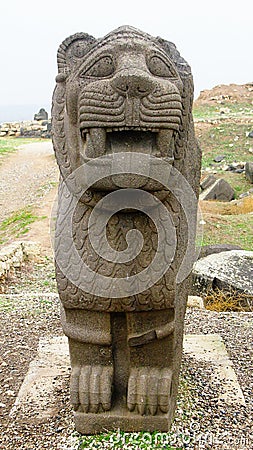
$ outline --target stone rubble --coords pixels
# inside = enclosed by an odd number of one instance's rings
[[[0,137],[32,137],[51,138],[51,119],[49,120],[35,120],[31,121],[13,122],[6,122],[0,124]]]
[[[251,183],[253,183],[253,162],[247,162],[245,165],[245,175],[247,180]]]
[[[226,201],[228,202],[234,199],[235,195],[235,192],[227,181],[223,179],[215,179],[214,182],[205,189],[203,191],[200,195],[200,200],[209,200]]]
[[[33,261],[38,259],[40,254],[40,249],[38,243],[30,241],[19,241],[8,245],[0,250],[0,279],[2,283],[6,277],[8,277],[9,273],[14,270],[21,267],[25,261]]]
[[[252,302],[253,294],[253,280],[252,276],[253,258],[253,251],[235,250],[231,250],[218,253],[214,253],[200,259],[194,264],[193,275],[194,283],[192,293],[195,295],[201,295],[213,289],[217,288],[224,291],[235,291],[249,295],[249,302]]]

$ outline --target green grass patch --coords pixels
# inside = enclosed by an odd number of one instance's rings
[[[205,214],[204,219],[206,223],[204,226],[204,230],[203,239],[200,245],[218,244],[222,244],[224,243],[237,245],[241,246],[245,250],[252,251],[253,247],[253,214],[226,215],[218,216],[213,216],[209,214]]]
[[[200,143],[203,155],[202,158],[202,168],[208,167],[211,165],[217,170],[226,163],[229,164],[235,161],[239,162],[240,161],[246,162],[247,161],[252,161],[253,157],[248,148],[253,145],[253,140],[247,137],[246,133],[252,130],[252,126],[248,124],[235,123],[229,122],[231,123],[225,123],[203,129],[196,127],[196,134]],[[224,162],[218,164],[213,161],[214,157],[218,155],[224,156]]]
[[[234,117],[253,116],[253,106],[249,103],[238,103],[224,102],[221,104],[214,103],[214,105],[206,104],[198,105],[194,106],[193,111],[193,115],[194,119],[202,120],[213,119],[221,119],[225,117],[229,117],[234,118]],[[222,113],[221,110],[225,110],[225,113]],[[230,111],[226,111],[227,108]]]
[[[174,441],[173,433],[165,433],[155,432],[153,433],[145,432],[125,433],[121,431],[114,431],[116,432],[100,434],[93,436],[73,436],[77,445],[78,450],[91,449],[116,449],[121,450],[125,449],[134,450],[146,450],[157,449],[176,450],[183,450],[184,447],[172,446],[168,443]]]
[[[246,178],[244,173],[240,174],[228,172],[224,172],[222,176],[231,186],[235,191],[235,198],[239,198],[240,194],[247,192],[250,188],[251,190],[252,186]]]
[[[41,220],[46,218],[46,216],[40,217],[33,214],[31,205],[17,211],[4,220],[0,225],[0,244],[6,243],[10,238],[18,238],[25,234],[29,231],[31,224],[37,220]]]
[[[11,299],[4,297],[0,297],[0,312],[10,312],[14,310],[15,309],[15,305]]]

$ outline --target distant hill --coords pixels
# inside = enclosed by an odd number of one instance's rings
[[[1,105],[0,108],[0,123],[7,122],[23,121],[28,120],[33,120],[34,116],[34,114],[38,112],[40,108],[44,108],[48,113],[50,117],[51,115],[51,105],[49,104],[34,104],[30,105]]]
[[[195,100],[194,105],[197,106],[207,104],[211,105],[213,104],[236,103],[241,103],[249,104],[253,105],[253,82],[252,82],[241,85],[234,84],[224,85],[219,85],[209,90],[205,90],[201,91],[199,97]]]

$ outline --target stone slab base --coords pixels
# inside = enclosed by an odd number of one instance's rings
[[[36,415],[36,421],[43,421],[56,414],[56,406],[59,395],[57,391],[57,382],[64,378],[69,379],[70,366],[67,337],[60,336],[51,338],[40,339],[37,358],[31,362],[30,366],[10,414],[18,422],[28,420],[32,413]],[[214,383],[218,385],[219,392],[217,401],[231,405],[245,405],[245,400],[232,364],[221,336],[217,334],[207,335],[188,335],[184,337],[184,352],[190,356],[196,361],[206,361],[213,369],[213,376],[210,380],[210,384]],[[83,434],[95,434],[99,432],[108,430],[137,431],[156,431],[167,432],[170,425],[171,419],[168,415],[142,416],[128,412],[127,407],[115,405],[110,412],[96,414],[76,412],[74,416],[76,429]]]
[[[124,408],[116,408],[110,412],[96,414],[77,412],[74,416],[76,430],[82,434],[97,434],[103,432],[120,430],[126,432],[135,432],[144,431],[151,432],[155,431],[168,432],[171,424],[171,421],[167,415],[143,416],[131,413]]]

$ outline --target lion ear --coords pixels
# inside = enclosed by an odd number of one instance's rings
[[[89,35],[90,34],[80,32],[70,36],[63,41],[59,48],[57,53],[57,57],[58,73],[61,74],[69,75],[75,66],[80,62],[83,57],[89,50],[96,40],[93,36]]]

